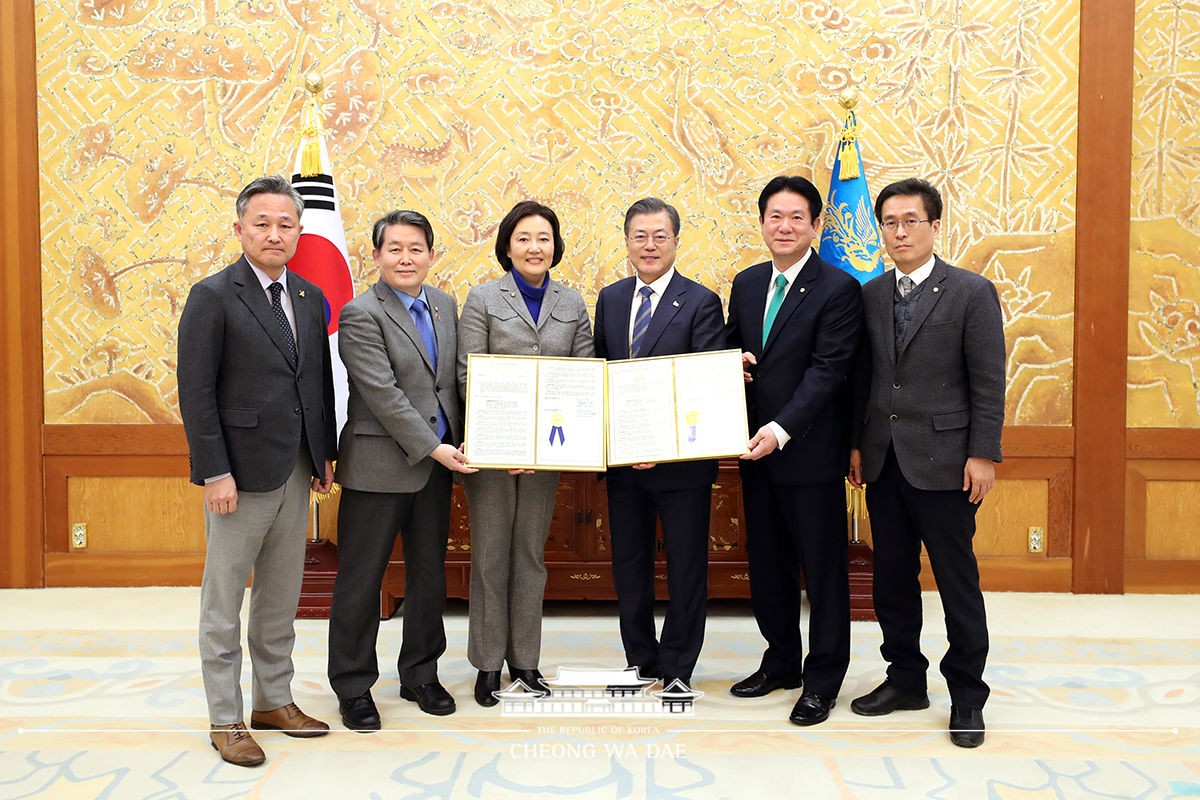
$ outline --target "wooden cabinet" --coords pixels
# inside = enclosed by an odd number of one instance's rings
[[[555,510],[546,544],[547,599],[616,599],[611,564],[606,484],[593,473],[565,473],[561,475]],[[750,596],[739,474],[735,459],[720,463],[717,482],[714,486],[709,541],[709,593],[712,598],[742,598]],[[460,485],[453,490],[450,535],[446,561],[447,593],[450,597],[467,598],[470,580],[470,531],[466,497]],[[404,569],[399,537],[384,578],[381,606],[383,616],[391,616],[403,595]],[[656,551],[663,568],[655,570],[659,599],[667,597],[665,551],[660,530]]]

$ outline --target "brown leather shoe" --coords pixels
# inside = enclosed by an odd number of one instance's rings
[[[252,767],[260,765],[265,761],[265,755],[247,730],[243,721],[229,725],[211,726],[210,739],[213,748],[217,750],[224,761],[239,766]]]
[[[258,730],[279,730],[292,737],[307,738],[322,736],[329,732],[329,725],[304,713],[293,702],[270,711],[253,711],[251,717],[251,728]]]

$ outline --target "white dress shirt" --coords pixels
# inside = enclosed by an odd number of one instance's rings
[[[914,284],[914,288],[919,285],[930,276],[934,265],[935,258],[932,254],[926,263],[907,274]],[[898,269],[894,270],[897,283],[905,274]]]

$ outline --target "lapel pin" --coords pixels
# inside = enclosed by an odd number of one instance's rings
[[[303,299],[306,295],[304,290],[300,290],[299,292],[299,296]]]
[[[679,302],[677,301],[673,301],[673,306],[675,307],[679,307]]]
[[[937,286],[933,287],[933,292],[935,292],[935,293],[939,291],[939,287],[935,287]]]
[[[800,287],[800,292],[803,293],[805,292],[805,288],[807,287]]]
[[[515,291],[510,293],[510,297],[516,297],[517,295],[517,293]]]

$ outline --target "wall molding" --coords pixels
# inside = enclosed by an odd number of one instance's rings
[[[3,265],[4,292],[0,292],[0,458],[5,466],[0,475],[0,554],[0,587],[34,587],[43,585],[42,522],[43,491],[38,430],[43,416],[40,236],[34,0],[7,0],[0,5],[0,109],[0,205],[0,261]]]

